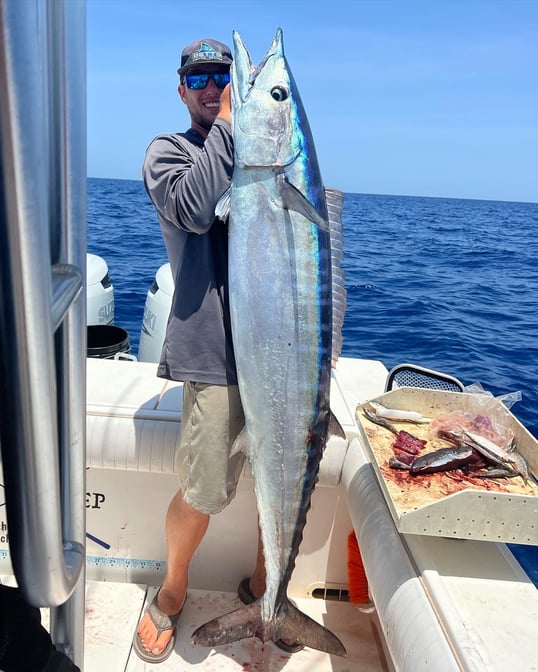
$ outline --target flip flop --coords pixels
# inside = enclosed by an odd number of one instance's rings
[[[149,615],[152,622],[157,631],[157,640],[162,633],[168,630],[173,630],[172,635],[168,643],[161,653],[157,654],[153,654],[144,648],[138,634],[138,624],[133,639],[133,648],[138,657],[146,662],[153,663],[160,663],[166,660],[171,654],[175,646],[177,622],[182,612],[183,607],[175,614],[171,615],[167,615],[160,611],[157,605],[157,600],[159,592],[158,590],[145,613]]]
[[[240,583],[237,590],[238,596],[242,603],[246,605],[253,603],[257,599],[251,591],[250,588],[250,578],[245,578]],[[282,650],[288,653],[295,653],[305,648],[304,645],[299,642],[288,643],[281,639],[273,642],[275,645]]]

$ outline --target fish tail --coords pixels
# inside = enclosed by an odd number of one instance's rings
[[[285,599],[280,607],[274,620],[269,624],[264,624],[261,613],[260,600],[212,620],[196,629],[192,635],[191,640],[193,644],[208,647],[217,646],[233,642],[244,638],[257,637],[263,641],[284,639],[291,641],[297,641],[312,648],[332,654],[343,656],[347,656],[345,648],[339,639],[331,632],[295,607],[289,600]]]
[[[264,628],[261,616],[260,599],[252,603],[222,616],[213,619],[195,630],[191,637],[191,642],[196,645],[210,647],[230,643],[238,640],[257,636],[263,639]]]
[[[286,599],[279,609],[270,639],[274,641],[281,639],[292,641],[297,641],[311,648],[344,657],[347,655],[344,645],[332,632],[299,610],[293,603]]]

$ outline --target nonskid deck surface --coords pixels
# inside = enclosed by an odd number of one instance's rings
[[[348,603],[327,602],[316,599],[295,599],[298,607],[336,633],[342,640],[348,652],[348,658],[341,658],[306,648],[299,653],[287,654],[270,643],[263,644],[259,639],[249,639],[213,649],[190,645],[190,636],[197,627],[214,617],[241,606],[236,594],[213,591],[189,590],[188,599],[180,620],[175,650],[167,661],[158,665],[142,662],[131,649],[132,638],[141,614],[155,593],[157,588],[127,583],[89,582],[87,589],[85,653],[84,672],[160,672],[196,670],[234,671],[239,670],[274,672],[281,670],[312,672],[318,671],[350,672],[357,669],[366,672],[380,672],[387,669],[377,643],[370,614],[361,612],[356,606]]]

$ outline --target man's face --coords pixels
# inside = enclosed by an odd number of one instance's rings
[[[178,86],[178,90],[182,101],[186,104],[190,114],[192,126],[206,137],[219,111],[222,90],[218,88],[213,80],[210,78],[206,88],[196,90],[188,88],[186,81]],[[230,72],[228,67],[215,64],[207,64],[190,70],[186,75],[202,74],[225,73]]]

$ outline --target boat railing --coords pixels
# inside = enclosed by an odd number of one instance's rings
[[[85,546],[85,396],[86,309],[85,288],[86,232],[86,151],[85,4],[83,0],[0,0],[0,299],[1,443],[11,561],[16,580],[28,602],[39,607],[51,607],[51,634],[53,641],[81,666],[83,650]]]

